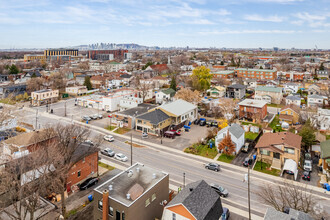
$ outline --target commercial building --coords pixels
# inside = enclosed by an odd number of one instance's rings
[[[162,218],[163,208],[162,204],[169,199],[169,176],[167,173],[156,170],[139,163],[136,163],[96,188],[94,190],[93,212],[94,220],[128,220],[132,219],[137,220],[158,219]]]
[[[79,96],[87,94],[88,91],[86,86],[77,86],[73,87],[66,87],[66,91],[65,89],[66,93],[68,93],[70,95],[72,95]]]
[[[50,50],[45,50],[44,52],[44,56],[48,57],[51,56],[58,56],[63,55],[74,56],[78,56],[78,49],[48,49]]]
[[[43,104],[52,103],[57,101],[59,96],[59,90],[43,89],[45,90],[41,90],[37,91],[31,93],[31,104],[34,106],[39,106]]]
[[[48,58],[44,55],[29,54],[25,54],[27,55],[24,55],[24,60],[25,62],[36,61],[36,60],[41,61],[46,61],[47,59]]]
[[[110,56],[99,56],[102,55],[107,55],[111,54],[112,54],[114,59],[119,58],[125,59],[125,53],[128,53],[128,50],[124,50],[118,49],[120,50],[92,50],[88,51],[88,58],[94,60],[101,59],[105,59],[109,60],[110,57],[112,58],[111,55]]]
[[[257,69],[239,68],[237,69],[235,69],[235,74],[236,72],[237,77],[247,78],[264,79],[268,80],[272,80],[276,79],[277,73],[277,71],[276,70],[258,69]]]

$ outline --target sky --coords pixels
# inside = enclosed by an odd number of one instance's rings
[[[136,43],[141,45],[167,47],[173,46],[180,47],[256,48],[260,47],[265,48],[279,47],[284,48],[299,48],[312,49],[316,46],[320,49],[330,49],[330,0],[37,0],[0,0],[0,49],[21,48],[52,48],[73,46],[96,43]]]

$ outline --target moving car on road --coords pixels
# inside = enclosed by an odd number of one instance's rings
[[[94,145],[93,141],[87,139],[87,140],[84,141],[85,144]]]
[[[228,195],[228,190],[222,187],[217,184],[212,183],[211,185],[210,183],[211,188],[215,190],[221,197],[227,197]]]
[[[104,140],[111,142],[115,141],[114,140],[114,137],[110,135],[105,135],[104,138]]]
[[[142,138],[148,138],[148,133],[143,132],[142,134]]]
[[[98,178],[94,177],[90,178],[87,179],[79,185],[79,189],[81,190],[85,190],[90,187],[97,184],[98,182]]]
[[[101,150],[101,154],[111,157],[113,157],[115,154],[115,152],[109,148],[108,148]]]
[[[116,153],[118,154],[115,154],[114,158],[123,162],[126,162],[128,159],[125,155],[121,153]]]
[[[102,119],[103,117],[102,113],[101,115],[100,113],[98,116],[99,119]]]
[[[211,170],[213,170],[217,172],[220,171],[220,165],[215,163],[209,163],[205,165],[205,168]]]
[[[223,212],[221,216],[221,220],[228,220],[230,216],[230,213],[228,208],[223,207]]]

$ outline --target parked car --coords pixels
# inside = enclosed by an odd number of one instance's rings
[[[218,122],[217,121],[213,121],[211,124],[212,127],[214,127],[218,128]]]
[[[223,207],[223,212],[221,216],[221,220],[228,220],[230,216],[230,213],[228,208]]]
[[[311,176],[310,178],[310,172],[308,171],[304,171],[302,177],[303,180],[310,181]]]
[[[92,177],[87,179],[79,185],[79,189],[81,190],[85,190],[90,187],[97,184],[98,182],[98,178],[94,177]]]
[[[305,171],[307,171],[311,172],[312,170],[312,160],[305,160],[304,163],[304,167],[303,167]]]
[[[85,121],[90,121],[92,119],[88,116],[84,116],[81,118]]]
[[[249,157],[245,158],[245,160],[243,162],[243,166],[247,167],[252,164],[253,160],[250,158]]]
[[[109,148],[107,148],[102,150],[101,149],[101,154],[112,157],[115,155],[115,152]]]
[[[213,170],[217,172],[220,171],[220,165],[215,163],[209,163],[205,165],[205,168],[208,169]]]
[[[87,139],[87,140],[84,141],[85,144],[94,145],[93,141]]]
[[[228,190],[222,187],[217,184],[212,183],[211,185],[210,183],[211,188],[215,190],[219,195],[219,196],[223,197],[227,197],[228,195]]]
[[[89,116],[94,120],[98,119],[98,115],[97,114],[93,114],[95,115]]]
[[[294,172],[290,170],[286,170],[285,172],[290,175],[294,175]]]
[[[148,133],[143,132],[142,134],[142,138],[148,138]]]
[[[206,120],[204,119],[203,121],[201,118],[199,126],[200,125],[201,126],[205,126],[206,124]]]
[[[102,113],[101,115],[100,113],[98,116],[99,119],[102,119],[103,117]]]
[[[167,131],[164,133],[164,137],[166,137],[174,139],[176,135],[176,133],[171,131]]]
[[[248,153],[249,147],[249,143],[245,143],[245,145],[241,148],[241,152],[246,153]]]
[[[114,158],[123,162],[126,162],[128,159],[125,155],[121,153],[116,153],[118,154],[115,154]]]
[[[207,121],[206,124],[207,127],[211,127],[212,122],[211,121]]]
[[[200,119],[196,119],[194,122],[195,125],[198,125],[200,123]]]
[[[170,130],[170,131],[175,133],[177,137],[178,136],[181,136],[181,134],[180,130],[175,130],[174,129]]]
[[[114,137],[110,135],[105,135],[104,138],[104,140],[111,142],[115,141],[114,140]]]

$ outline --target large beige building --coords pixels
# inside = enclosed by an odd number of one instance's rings
[[[31,104],[34,106],[39,106],[45,104],[52,103],[57,101],[59,96],[59,90],[43,89],[45,90],[41,90],[37,91],[31,93],[31,99],[32,97]]]
[[[71,94],[69,95],[73,95],[80,96],[86,94],[88,91],[86,86],[76,86],[72,87],[66,87],[66,93]]]

